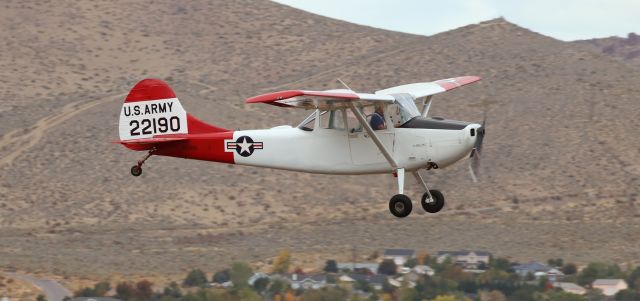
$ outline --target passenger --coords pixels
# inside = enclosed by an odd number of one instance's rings
[[[384,116],[384,109],[382,105],[376,105],[375,111],[371,116],[370,125],[373,130],[383,130],[387,128]]]

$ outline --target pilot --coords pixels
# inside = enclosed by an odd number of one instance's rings
[[[373,130],[383,130],[387,128],[386,125],[384,117],[384,109],[382,105],[376,105],[375,110],[375,111],[371,116],[370,125]]]

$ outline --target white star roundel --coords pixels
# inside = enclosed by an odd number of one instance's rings
[[[263,142],[254,142],[252,138],[248,136],[240,136],[235,142],[231,141],[226,141],[226,151],[236,151],[240,155],[244,157],[251,156],[256,149],[263,149]]]

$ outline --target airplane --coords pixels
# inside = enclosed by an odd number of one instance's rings
[[[427,117],[433,96],[480,80],[478,76],[463,76],[430,82],[407,84],[369,93],[355,92],[341,81],[345,88],[325,91],[289,90],[265,94],[245,99],[248,104],[266,104],[287,108],[312,110],[311,114],[297,126],[283,125],[268,129],[232,130],[208,124],[187,113],[168,84],[158,79],[144,79],[135,85],[125,99],[119,119],[119,143],[131,150],[148,152],[130,171],[133,176],[141,176],[143,163],[153,155],[175,157],[312,173],[341,175],[392,174],[397,178],[398,193],[389,200],[389,210],[395,217],[404,218],[412,212],[412,200],[404,193],[405,173],[411,173],[425,190],[421,198],[421,205],[426,212],[437,213],[444,207],[445,200],[441,191],[429,189],[419,171],[443,168],[469,157],[469,167],[474,179],[485,133],[484,124],[450,120],[439,117]]]

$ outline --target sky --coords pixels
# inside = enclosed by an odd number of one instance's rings
[[[274,0],[277,2],[318,14],[354,23],[403,32],[425,35],[430,35],[475,23],[500,17],[504,17],[510,22],[548,36],[567,41],[613,36],[626,37],[629,32],[640,33],[640,0],[447,0],[443,1],[425,0]]]

